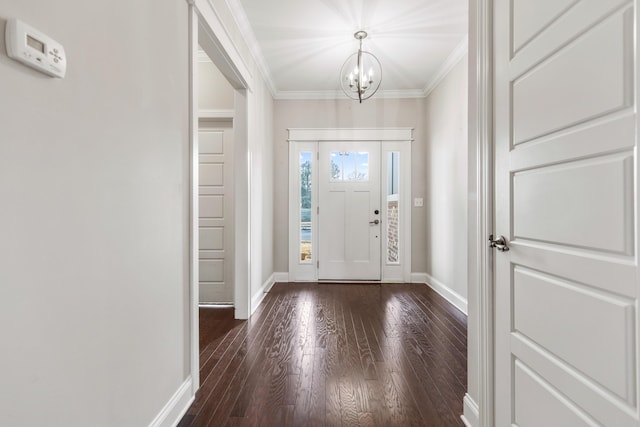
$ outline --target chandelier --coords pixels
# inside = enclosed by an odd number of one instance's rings
[[[357,31],[354,35],[355,39],[359,40],[359,48],[357,52],[349,56],[343,65],[340,72],[341,83],[341,87],[344,93],[351,99],[362,101],[370,98],[376,93],[380,85],[382,71],[380,63],[374,55],[362,49],[363,40],[368,36],[367,32],[363,31]]]

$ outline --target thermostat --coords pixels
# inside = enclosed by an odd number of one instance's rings
[[[48,36],[17,19],[11,19],[7,21],[5,33],[5,41],[8,56],[24,64],[50,76],[62,78],[65,76],[67,60],[63,46]]]

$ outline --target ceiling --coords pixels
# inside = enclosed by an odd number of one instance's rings
[[[432,87],[467,51],[467,30],[468,0],[227,0],[263,73],[275,97],[281,99],[341,97],[339,71],[347,57],[357,51],[358,43],[352,35],[362,28],[370,34],[364,41],[364,49],[376,55],[382,64],[383,76],[379,94],[383,96],[404,97],[423,97]]]

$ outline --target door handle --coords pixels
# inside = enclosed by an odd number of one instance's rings
[[[488,240],[490,249],[491,248],[495,248],[499,251],[504,252],[509,251],[509,249],[507,241],[505,237],[501,235],[498,239],[493,239],[494,235],[490,235]]]
[[[369,224],[371,224],[375,225],[379,224],[380,221],[377,219],[374,220],[369,222]]]

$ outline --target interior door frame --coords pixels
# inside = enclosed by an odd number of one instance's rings
[[[316,261],[306,264],[300,263],[298,232],[299,199],[298,156],[300,151],[309,151],[318,152],[318,144],[325,142],[341,142],[380,141],[382,154],[388,151],[401,151],[400,166],[400,186],[405,197],[401,196],[400,207],[402,211],[400,219],[401,223],[400,238],[404,242],[401,246],[402,263],[388,265],[384,260],[384,249],[381,253],[382,281],[411,282],[411,144],[413,140],[413,128],[328,128],[324,129],[310,128],[288,128],[289,159],[289,281],[318,281],[318,273]],[[314,184],[312,205],[317,207],[317,171],[312,170]],[[312,236],[317,234],[317,211],[312,208]],[[317,239],[313,239],[312,253],[318,254]],[[382,155],[381,160],[381,176],[386,170]],[[381,186],[381,195],[385,192]]]
[[[494,425],[494,298],[493,255],[486,242],[493,229],[494,220],[493,205],[494,201],[493,184],[494,160],[493,131],[493,0],[469,0],[469,102],[468,106],[469,128],[469,208],[468,227],[469,231],[468,252],[469,267],[468,280],[468,389],[463,401],[464,413],[462,418],[468,426],[489,427]]]
[[[199,118],[198,95],[198,45],[202,47],[214,64],[234,88],[234,219],[234,300],[235,318],[246,319],[250,316],[250,268],[251,264],[250,249],[251,234],[250,223],[251,214],[249,176],[249,115],[248,111],[253,80],[250,72],[213,7],[207,0],[187,0],[189,7],[188,15],[189,41],[189,124],[189,219],[188,232],[190,237],[189,248],[189,307],[190,373],[193,396],[199,388],[199,247],[198,224],[199,220],[198,191],[198,164],[199,160],[198,139]]]

